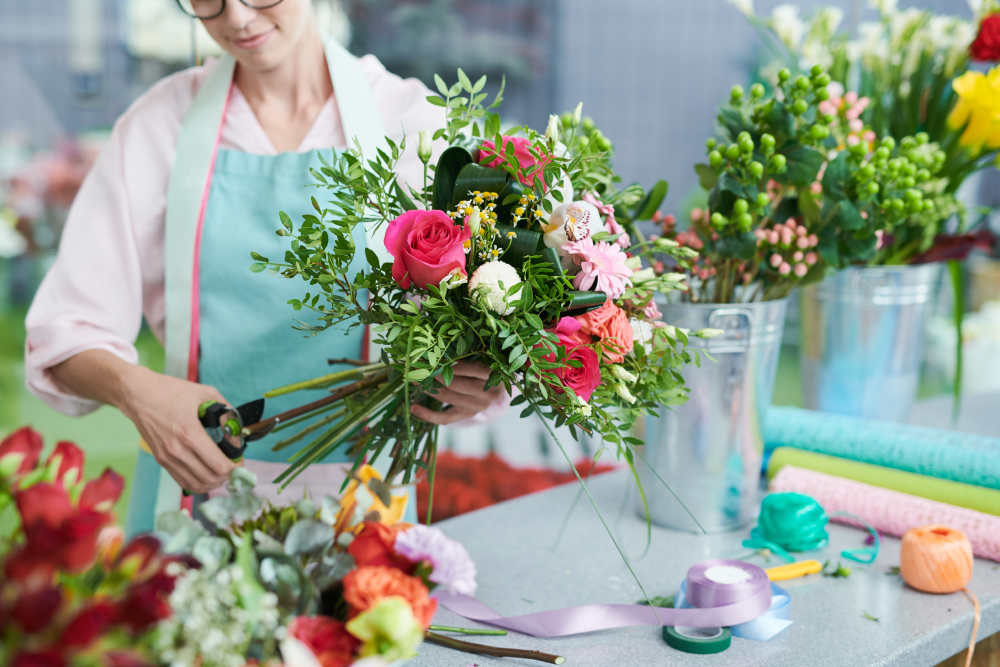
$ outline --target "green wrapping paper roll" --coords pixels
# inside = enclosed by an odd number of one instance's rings
[[[764,436],[767,450],[789,447],[927,476],[1000,490],[1000,438],[846,416],[782,406],[770,406]]]
[[[887,468],[782,446],[773,452],[768,467],[768,479],[773,478],[782,467],[789,465],[855,481],[993,515],[1000,516],[1000,491]]]

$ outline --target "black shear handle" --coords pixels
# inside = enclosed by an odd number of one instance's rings
[[[199,406],[199,419],[209,436],[229,459],[236,461],[242,460],[246,447],[246,443],[242,434],[243,424],[240,413],[232,407],[213,401],[209,401]]]

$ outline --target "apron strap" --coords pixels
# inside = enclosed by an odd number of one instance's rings
[[[220,141],[236,63],[230,55],[224,55],[208,75],[195,97],[182,124],[168,187],[165,223],[165,374],[197,382],[200,300],[199,276],[201,236],[218,146]],[[358,59],[332,38],[325,37],[324,48],[345,135],[350,146],[355,136],[367,159],[372,159],[378,147],[385,146],[385,132],[378,106]],[[155,503],[155,516],[181,507],[182,494],[179,485],[161,468]],[[392,261],[384,245],[385,224],[378,229],[365,228],[367,243],[382,261]]]

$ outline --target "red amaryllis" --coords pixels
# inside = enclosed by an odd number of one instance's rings
[[[155,624],[171,615],[171,608],[168,602],[169,594],[173,591],[176,578],[161,571],[155,574],[147,580],[130,588],[126,595],[116,606],[116,621],[128,627],[135,636],[143,633]]]
[[[549,371],[561,380],[564,386],[573,390],[576,395],[586,402],[601,383],[601,375],[598,355],[587,345],[589,337],[581,333],[581,323],[571,317],[563,317],[554,331],[565,350],[566,366]],[[553,352],[543,358],[548,362],[555,363],[557,356]],[[580,367],[575,367],[569,364],[572,360],[580,363]]]
[[[981,21],[978,33],[970,48],[972,59],[976,61],[989,62],[1000,60],[1000,12],[986,17]]]
[[[114,568],[119,569],[126,566],[133,567],[131,563],[135,563],[134,572],[142,572],[159,553],[161,542],[151,535],[141,535],[132,540],[120,551]]]
[[[19,653],[14,658],[10,667],[64,667],[68,664],[66,660],[58,651],[52,650],[47,650],[43,651]]]
[[[385,247],[394,258],[392,277],[404,290],[414,284],[422,289],[430,285],[436,286],[454,270],[466,277],[466,257],[464,244],[471,239],[471,231],[468,226],[460,227],[444,212],[436,210],[413,210],[404,213],[389,223],[385,236]]]
[[[60,441],[47,459],[46,466],[51,465],[58,456],[60,462],[55,481],[73,486],[82,478],[85,459],[84,452],[72,442]]]
[[[974,249],[979,249],[987,252],[991,251],[996,239],[988,229],[981,229],[974,232],[961,235],[942,235],[935,237],[934,243],[930,249],[914,258],[912,264],[921,264],[952,260],[965,261]]]
[[[20,474],[26,473],[35,467],[43,447],[43,443],[41,435],[29,427],[24,427],[11,434],[0,443],[0,470],[6,470],[10,469]]]
[[[307,646],[313,653],[323,667],[345,667],[354,661],[355,653],[360,642],[347,631],[343,623],[327,616],[317,616],[311,617],[301,616],[295,618],[288,626],[288,633]]]
[[[15,603],[10,616],[26,634],[33,634],[48,627],[52,619],[62,602],[62,595],[58,588],[46,587],[21,594]]]
[[[111,651],[104,654],[104,662],[107,667],[152,667],[152,665],[134,652],[128,651]]]
[[[376,522],[365,522],[362,529],[348,547],[347,551],[354,559],[357,566],[362,567],[369,565],[395,567],[407,574],[412,574],[415,568],[415,563],[395,553],[394,546],[396,537],[400,531]]]
[[[85,649],[106,632],[109,626],[113,624],[116,617],[116,609],[110,604],[102,602],[88,607],[80,611],[65,627],[58,642],[60,647],[81,650]]]
[[[124,488],[124,479],[110,468],[106,468],[99,478],[89,481],[80,495],[79,505],[81,509],[88,509],[100,512],[106,512],[110,511],[119,498]]]

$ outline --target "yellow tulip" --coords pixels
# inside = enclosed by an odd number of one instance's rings
[[[381,474],[371,465],[366,464],[359,467],[355,476],[348,485],[341,499],[341,507],[336,517],[335,530],[339,533],[349,528],[354,514],[356,504],[355,495],[360,481],[366,485],[372,479],[382,480]],[[377,495],[373,494],[373,502],[367,513],[377,512],[379,516],[379,523],[388,526],[392,526],[402,521],[408,501],[408,495],[392,495],[389,508],[385,506]],[[351,530],[358,530],[362,527],[360,523]]]
[[[988,150],[1000,148],[1000,66],[986,74],[970,71],[953,80],[953,87],[959,99],[948,119],[949,126],[956,130],[965,128],[959,140],[960,144],[975,153],[980,152],[984,147]]]

